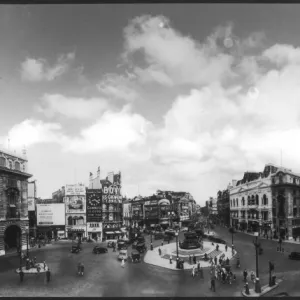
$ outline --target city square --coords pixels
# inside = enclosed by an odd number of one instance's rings
[[[271,297],[300,297],[300,255],[300,145],[296,142],[300,132],[300,55],[299,24],[300,6],[293,4],[241,4],[177,3],[120,4],[100,3],[78,5],[53,3],[45,5],[0,5],[0,297],[239,297],[248,298]]]

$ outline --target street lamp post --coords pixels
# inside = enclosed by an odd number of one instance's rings
[[[271,287],[273,286],[272,275],[272,271],[274,271],[274,262],[270,261],[269,262],[269,286]]]
[[[20,232],[18,233],[19,243],[19,250],[20,266],[20,271],[22,268],[22,233]]]
[[[26,231],[27,245],[27,257],[29,257],[29,236],[28,231]]]
[[[255,292],[257,293],[261,293],[261,288],[259,278],[259,274],[258,257],[258,253],[260,246],[260,242],[258,240],[258,232],[255,232],[254,234],[256,238],[256,239],[253,243],[255,247],[256,253],[256,275],[255,288]]]
[[[175,233],[176,239],[176,247],[177,259],[176,257],[177,266],[175,267],[179,268],[179,263],[178,265],[179,259],[178,244],[178,236],[179,234],[177,229]]]

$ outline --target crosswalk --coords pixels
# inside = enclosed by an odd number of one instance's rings
[[[213,259],[217,256],[222,253],[221,251],[214,249],[216,250],[214,250],[208,254],[209,259],[211,257]]]

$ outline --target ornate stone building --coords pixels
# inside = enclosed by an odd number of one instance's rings
[[[26,249],[29,230],[28,208],[27,195],[28,178],[33,176],[27,173],[27,162],[25,149],[23,152],[23,156],[19,156],[6,150],[0,150],[0,255],[4,255],[9,252],[17,250],[20,246],[24,249]]]
[[[238,181],[234,180],[232,184],[229,188],[230,196],[230,217],[232,226],[246,230],[254,231],[258,231],[262,234],[274,235],[275,232],[279,233],[281,229],[281,234],[289,233],[291,238],[292,232],[293,206],[293,193],[295,193],[295,200],[299,192],[295,185],[289,178],[297,178],[296,174],[291,173],[291,170],[273,165],[274,164],[267,164],[262,172],[245,172],[243,179]]]

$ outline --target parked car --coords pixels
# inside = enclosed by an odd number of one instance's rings
[[[102,246],[103,247],[99,246],[95,246],[93,249],[93,253],[96,254],[104,253],[108,253],[108,249],[107,248]]]
[[[131,254],[131,258],[132,262],[140,262],[141,260],[140,252],[136,250],[133,250]]]
[[[163,239],[164,238],[164,234],[161,232],[157,233],[155,233],[154,238],[156,240]]]
[[[291,252],[288,257],[290,258],[288,259],[296,260],[300,260],[300,252]]]
[[[128,254],[127,250],[123,249],[121,250],[120,251],[118,256],[118,260],[123,260],[124,258],[125,262],[128,258]]]
[[[140,242],[142,243],[138,243],[136,246],[136,250],[140,253],[144,253],[147,249],[147,248],[144,242]]]

